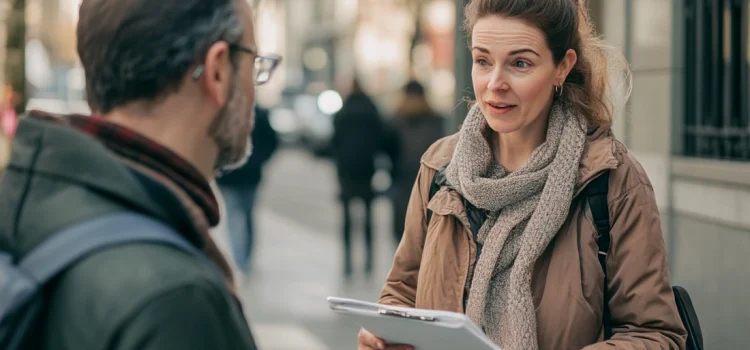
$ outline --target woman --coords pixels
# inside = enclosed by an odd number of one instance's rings
[[[401,239],[405,225],[404,219],[406,214],[410,191],[414,181],[419,171],[421,157],[431,144],[443,136],[443,120],[430,106],[425,94],[424,88],[418,81],[410,81],[404,88],[404,96],[397,109],[396,114],[391,126],[392,136],[388,143],[393,163],[392,177],[394,181],[389,193],[393,208],[394,237],[397,244]]]
[[[621,55],[594,37],[583,0],[473,0],[465,10],[465,24],[471,36],[472,78],[476,101],[458,134],[439,141],[426,152],[411,197],[404,235],[379,302],[385,304],[463,312],[481,327],[493,341],[504,349],[685,349],[686,333],[677,311],[670,286],[666,255],[653,190],[645,172],[624,146],[613,138],[610,128],[615,103],[609,96],[608,72],[627,71]],[[604,275],[598,261],[597,235],[583,190],[591,181],[605,173],[609,176],[607,197],[611,226],[611,246],[606,257],[608,305],[613,336],[604,342]],[[364,329],[359,334],[359,349],[383,349],[385,344]],[[448,161],[446,184],[429,200],[429,190],[435,174]]]

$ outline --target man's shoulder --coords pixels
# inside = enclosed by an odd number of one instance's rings
[[[106,344],[115,333],[125,328],[136,326],[138,313],[163,296],[170,295],[170,301],[183,304],[171,306],[187,309],[201,307],[200,301],[187,298],[175,298],[180,292],[191,293],[199,292],[211,296],[224,306],[226,310],[216,310],[232,318],[234,303],[231,295],[223,284],[214,277],[211,268],[195,257],[169,246],[153,244],[132,244],[101,251],[72,267],[62,275],[59,282],[54,288],[50,302],[47,327],[50,337],[58,339],[71,339],[92,344]],[[176,320],[164,319],[163,322],[180,322]]]

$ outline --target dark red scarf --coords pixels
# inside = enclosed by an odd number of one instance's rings
[[[197,205],[203,210],[210,225],[214,226],[218,224],[220,218],[219,207],[208,182],[193,165],[172,151],[156,142],[130,129],[107,121],[101,117],[93,116],[73,115],[62,117],[39,111],[31,111],[28,116],[67,124],[99,140],[111,150],[120,156],[145,166],[166,176],[186,192]]]

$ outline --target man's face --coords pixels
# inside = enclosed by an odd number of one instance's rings
[[[219,152],[215,165],[216,170],[227,169],[232,169],[242,166],[247,160],[251,152],[251,142],[250,135],[254,125],[254,115],[253,110],[255,94],[255,69],[254,64],[255,56],[240,52],[236,72],[231,81],[229,96],[226,103],[220,110],[209,131],[210,135],[218,146]],[[237,5],[240,18],[244,31],[242,46],[250,48],[256,48],[251,10],[249,5],[246,1],[238,0]]]

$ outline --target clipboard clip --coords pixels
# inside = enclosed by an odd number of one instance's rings
[[[382,309],[378,309],[378,314],[388,316],[392,316],[410,319],[432,322],[436,321],[435,317],[428,316],[424,316],[412,315],[406,312],[401,311]]]

